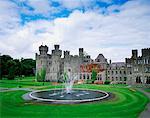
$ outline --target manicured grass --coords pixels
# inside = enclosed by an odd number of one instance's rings
[[[63,118],[61,117],[68,118],[82,118],[82,117],[86,118],[90,118],[111,117],[129,117],[131,118],[138,117],[139,113],[143,111],[145,107],[149,100],[148,98],[141,93],[137,91],[133,91],[120,85],[119,86],[107,85],[90,85],[85,84],[81,85],[75,85],[75,88],[81,88],[94,89],[103,90],[115,94],[115,98],[106,101],[102,101],[98,102],[81,104],[67,105],[59,105],[43,104],[35,103],[24,101],[21,97],[22,95],[26,93],[26,91],[18,91],[4,92],[0,92],[0,102],[1,100],[0,109],[0,117],[3,118]],[[48,88],[53,88],[55,87],[50,85],[50,87],[45,86]]]
[[[3,80],[0,80],[0,87],[11,88],[17,87],[20,86],[23,88],[28,88],[36,86],[43,86],[43,82],[39,82],[35,81],[35,77],[28,77],[20,78],[22,77],[18,78],[15,78],[15,80],[5,80],[7,79]],[[51,84],[50,82],[44,82],[44,86],[47,86]]]
[[[150,93],[150,88],[146,88],[144,89],[145,91]]]

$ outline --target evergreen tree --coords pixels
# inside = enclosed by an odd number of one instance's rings
[[[96,70],[93,69],[92,72],[92,77],[91,75],[92,81],[93,84],[94,82],[95,81],[97,77],[97,73]]]

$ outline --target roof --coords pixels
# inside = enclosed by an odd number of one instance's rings
[[[97,62],[107,62],[107,60],[104,56],[103,54],[99,54],[95,60]]]

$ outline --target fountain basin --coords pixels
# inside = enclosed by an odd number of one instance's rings
[[[71,93],[67,94],[64,89],[53,89],[49,90],[35,91],[34,91],[29,94],[29,95],[31,98],[40,102],[48,102],[54,104],[68,104],[79,103],[90,102],[97,101],[108,98],[109,96],[109,94],[107,92],[99,90],[83,89],[72,89]]]

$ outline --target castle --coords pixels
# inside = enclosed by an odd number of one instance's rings
[[[36,72],[40,71],[43,68],[47,69],[46,70],[46,76],[45,81],[61,81],[63,73],[69,70],[70,70],[72,74],[78,77],[78,79],[90,80],[91,79],[92,71],[94,68],[97,72],[97,81],[101,81],[103,84],[106,80],[110,80],[112,83],[129,84],[150,84],[150,48],[144,49],[142,49],[142,56],[138,57],[138,55],[137,50],[132,50],[132,57],[130,58],[126,58],[126,62],[120,62],[112,63],[110,59],[109,64],[103,54],[99,54],[95,60],[91,59],[90,55],[86,55],[84,54],[84,50],[83,48],[79,48],[79,54],[77,55],[70,55],[70,51],[64,51],[62,57],[62,49],[61,51],[59,45],[54,45],[54,50],[52,50],[51,54],[48,54],[48,48],[45,44],[45,46],[41,45],[39,48],[40,53],[39,56],[36,52]]]

